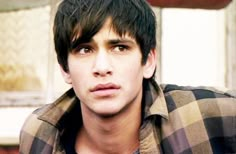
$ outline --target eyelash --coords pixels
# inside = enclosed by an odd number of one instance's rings
[[[91,47],[87,46],[77,46],[79,47],[75,48],[74,52],[77,53],[81,54],[81,55],[89,53],[91,53],[93,49]],[[82,52],[83,49],[83,54]]]
[[[77,46],[79,47],[75,48],[73,52],[75,53],[79,53],[79,54],[83,55],[93,52],[93,48],[91,46],[87,46],[81,45],[82,46]],[[114,52],[118,52],[120,53],[125,52],[130,49],[130,47],[126,45],[115,45],[111,47],[111,51]]]
[[[130,48],[126,45],[115,45],[112,50],[113,51],[118,48],[119,52],[124,52],[128,50]]]

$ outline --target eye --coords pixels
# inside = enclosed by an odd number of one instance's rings
[[[81,55],[85,55],[93,52],[93,51],[90,47],[86,46],[81,46],[77,47],[74,51],[74,53],[80,54]]]
[[[124,52],[128,51],[129,47],[125,45],[119,45],[115,46],[112,50],[114,52]]]

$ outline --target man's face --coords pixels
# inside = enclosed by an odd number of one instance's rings
[[[142,96],[142,85],[143,77],[149,77],[153,74],[150,72],[149,61],[146,65],[141,65],[141,57],[142,59],[140,48],[136,41],[128,35],[121,37],[112,30],[109,19],[107,21],[98,33],[89,42],[78,44],[78,47],[71,52],[68,57],[68,63],[69,71],[67,72],[62,71],[66,82],[72,85],[77,96],[80,99],[82,108],[92,113],[103,116],[115,115],[135,104],[140,105]]]

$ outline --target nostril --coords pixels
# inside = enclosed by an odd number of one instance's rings
[[[94,74],[94,76],[101,76],[104,77],[102,76],[112,75],[112,71],[96,71],[92,74]]]
[[[111,75],[113,73],[110,71],[108,71],[107,74]]]
[[[100,74],[97,72],[92,73],[95,75],[93,76],[98,76]]]

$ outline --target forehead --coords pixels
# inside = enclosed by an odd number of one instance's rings
[[[104,23],[99,30],[91,35],[91,31],[88,33],[82,33],[81,35],[81,31],[76,33],[75,37],[72,39],[72,43],[71,46],[73,50],[75,48],[80,44],[92,42],[102,43],[121,42],[129,42],[136,46],[139,46],[135,38],[130,35],[129,32],[123,32],[121,33],[117,31],[117,29],[112,22],[112,20],[111,18],[107,18]]]
[[[138,44],[137,43],[136,39],[129,34],[129,32],[125,32],[121,34],[116,30],[117,28],[112,24],[112,20],[111,18],[107,18],[104,23],[101,27],[93,36],[87,37],[86,37],[87,35],[82,34],[82,36],[80,32],[77,32],[77,33],[73,39],[72,41],[74,45],[75,41],[77,43],[75,44],[86,43],[93,41],[102,41],[119,40],[123,40],[123,39],[131,41],[136,44]]]
[[[100,37],[100,39],[113,39],[111,38],[118,39],[127,39],[131,40],[136,43],[136,42],[135,38],[130,35],[129,32],[126,32],[122,34],[119,34],[116,30],[116,29],[112,23],[112,22],[111,18],[108,18],[105,22],[101,28],[93,37],[93,39],[96,39],[96,37]]]

